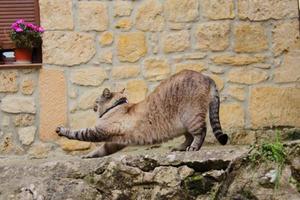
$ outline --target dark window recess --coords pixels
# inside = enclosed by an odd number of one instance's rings
[[[0,57],[0,63],[4,64],[3,63],[7,60],[3,54],[4,52],[8,52],[14,49],[15,47],[9,36],[10,27],[12,23],[19,19],[23,19],[27,22],[30,22],[35,24],[40,25],[39,6],[38,0],[0,0]],[[32,63],[42,63],[42,52],[41,47],[33,49],[33,54]],[[7,62],[12,62],[9,58]]]

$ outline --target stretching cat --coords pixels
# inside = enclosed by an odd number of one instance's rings
[[[228,136],[223,134],[219,120],[219,95],[215,84],[212,79],[197,72],[189,70],[184,70],[161,82],[159,86],[144,100],[136,104],[128,103],[126,96],[123,94],[124,90],[120,92],[111,92],[107,89],[104,89],[103,93],[96,101],[94,111],[99,113],[99,117],[95,127],[78,130],[72,130],[63,127],[59,127],[55,130],[60,136],[64,136],[70,139],[97,142],[108,142],[95,151],[87,155],[86,158],[99,157],[113,153],[131,144],[138,145],[159,143],[181,135],[185,135],[185,141],[175,150],[198,151],[201,147],[205,138],[207,129],[206,124],[206,116],[209,109],[209,117],[213,132],[218,141],[223,145],[227,144]]]

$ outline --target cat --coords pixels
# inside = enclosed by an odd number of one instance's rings
[[[219,117],[219,94],[215,82],[209,77],[195,71],[189,70],[184,70],[176,74],[161,82],[153,92],[141,102],[135,104],[129,103],[123,90],[120,92],[111,92],[107,87],[97,99],[94,106],[94,110],[99,116],[95,127],[88,128],[77,130],[72,130],[60,126],[56,129],[56,133],[60,136],[64,136],[70,139],[95,142],[109,142],[87,155],[86,158],[101,157],[118,151],[128,145],[139,145],[160,143],[178,136],[185,135],[185,141],[173,150],[184,151],[198,151],[201,147],[205,138],[207,129],[206,122],[206,117],[208,110],[213,133],[219,142],[223,145],[227,144],[228,136],[222,132]]]

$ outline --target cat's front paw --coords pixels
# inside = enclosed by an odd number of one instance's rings
[[[60,126],[56,128],[55,131],[59,136],[63,136],[63,129],[65,129],[61,126]]]

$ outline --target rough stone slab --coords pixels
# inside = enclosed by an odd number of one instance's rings
[[[0,71],[0,92],[17,92],[18,90],[18,85],[17,80],[18,82],[17,76],[18,78],[18,72],[15,70],[3,70],[5,71]]]
[[[30,113],[35,114],[36,112],[36,106],[34,98],[30,97],[12,96],[5,96],[1,101],[1,110],[5,112],[12,113]]]
[[[168,21],[175,22],[187,22],[195,20],[198,17],[199,13],[199,1],[197,0],[166,0],[164,3],[164,12],[166,17]]]
[[[97,86],[101,85],[103,81],[107,79],[107,75],[104,69],[103,69],[99,67],[85,67],[85,68],[73,70],[70,78],[72,83],[85,86]]]
[[[232,0],[201,0],[201,6],[204,13],[204,16],[208,18],[213,20],[224,19],[230,19],[234,18],[234,1]]]
[[[29,126],[31,127],[19,128],[18,133],[19,138],[20,142],[24,145],[29,145],[34,142],[35,135],[37,128],[34,126]]]
[[[170,66],[167,61],[168,60],[157,58],[148,58],[148,59],[144,61],[144,76],[147,80],[154,81],[162,80],[168,77],[169,76],[171,71]]]
[[[188,31],[184,30],[180,31],[172,32],[164,32],[164,33],[162,37],[163,49],[165,53],[180,52],[181,52],[189,48],[190,44],[190,35]]]
[[[61,70],[43,68],[40,70],[39,83],[40,115],[39,138],[43,141],[52,141],[57,139],[58,137],[55,131],[56,127],[60,125],[65,125],[67,121],[67,90],[66,81],[64,76],[64,72]]]

